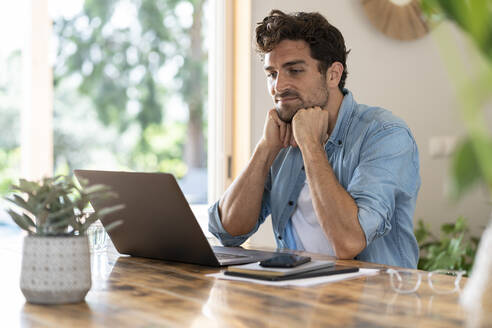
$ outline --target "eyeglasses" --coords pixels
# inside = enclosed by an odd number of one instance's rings
[[[430,287],[433,291],[439,294],[449,294],[461,291],[460,282],[466,271],[446,270],[436,270],[428,273],[427,276],[427,280]],[[422,280],[422,276],[421,272],[413,270],[403,270],[387,269],[387,272],[390,276],[390,283],[393,290],[399,293],[407,294],[416,292],[420,285]],[[443,275],[454,277],[454,282],[441,276]]]

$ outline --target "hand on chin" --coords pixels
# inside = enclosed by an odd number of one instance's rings
[[[299,109],[294,116],[292,122],[292,130],[294,138],[297,143],[301,148],[309,144],[313,144],[323,145],[326,140],[328,131],[329,119],[328,111],[324,110],[318,106]]]

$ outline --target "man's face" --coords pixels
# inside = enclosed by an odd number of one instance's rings
[[[264,69],[267,76],[267,82],[269,91],[272,97],[277,111],[281,120],[285,122],[289,123],[299,109],[317,106],[323,108],[327,105],[329,97],[329,92],[326,83],[326,76],[320,73],[318,67],[318,61],[311,57],[309,45],[304,41],[283,40],[270,52],[265,55],[264,62]]]

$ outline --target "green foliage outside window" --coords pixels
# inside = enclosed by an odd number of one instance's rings
[[[18,169],[20,165],[20,149],[21,148],[17,147],[12,149],[4,149],[0,148],[0,195],[6,195],[9,191],[10,185],[14,182],[15,178],[18,174]]]
[[[68,111],[84,102],[83,112],[95,111],[94,124],[100,125],[99,129],[106,132],[106,142],[101,143],[90,133],[74,136],[73,131],[62,128],[68,124],[55,122],[55,151],[57,168],[80,167],[82,162],[88,162],[88,158],[82,158],[74,151],[81,148],[105,149],[114,155],[118,168],[145,171],[157,171],[166,170],[180,178],[184,176],[189,168],[206,168],[206,140],[204,130],[206,126],[207,60],[204,38],[204,12],[205,0],[85,0],[82,11],[71,18],[56,17],[53,26],[58,48],[54,69],[55,97],[55,117],[66,117]],[[168,117],[177,115],[188,118],[182,121],[170,121]]]
[[[208,0],[85,0],[81,11],[72,17],[56,16],[53,22],[53,38],[57,51],[54,63],[54,151],[55,175],[70,175],[74,168],[82,168],[170,172],[180,179],[186,176],[190,169],[206,170],[207,156],[206,118],[207,80],[206,20],[205,7]],[[0,196],[10,192],[9,186],[17,182],[20,174],[20,114],[22,107],[22,85],[21,81],[22,53],[17,48],[0,67]],[[127,22],[126,27],[113,21],[121,13],[130,15],[119,22]],[[196,201],[204,201],[201,193]]]
[[[0,175],[0,195],[4,195],[9,191],[9,187],[19,175],[20,171],[20,107],[22,103],[21,82],[19,71],[21,70],[21,54],[19,50],[15,50],[9,55],[6,62],[0,66],[0,76],[3,76],[0,80]]]
[[[182,123],[173,122],[175,123],[154,124],[148,125],[142,134],[144,142],[139,144],[131,155],[131,160],[132,167],[136,168],[141,171],[157,170],[163,172],[172,172],[178,179],[183,177],[186,173],[187,167],[182,158],[182,152],[186,131],[186,125]]]
[[[70,174],[73,168],[98,168],[102,164],[120,170],[163,171],[172,173],[178,178],[182,178],[190,168],[206,168],[206,133],[207,65],[205,0],[85,0],[81,11],[73,17],[54,16],[53,31],[57,51],[53,69],[54,77],[54,134],[55,174]],[[18,176],[20,169],[20,114],[22,103],[20,76],[21,66],[21,54],[18,49],[11,56],[1,72],[6,78],[0,81],[0,193],[5,193],[7,188]],[[115,17],[122,14],[127,15],[118,21]],[[182,118],[172,120],[173,116]]]

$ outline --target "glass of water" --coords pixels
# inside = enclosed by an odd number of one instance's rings
[[[107,248],[107,243],[108,237],[105,229],[99,219],[92,224],[91,224],[87,230],[87,235],[89,239],[90,251],[93,252],[104,252]]]

